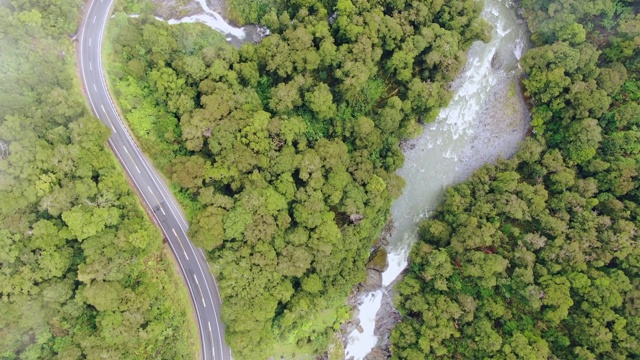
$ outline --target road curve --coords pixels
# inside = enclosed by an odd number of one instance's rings
[[[120,119],[108,91],[102,65],[101,53],[103,37],[107,21],[110,15],[113,0],[89,0],[87,9],[79,31],[78,64],[85,92],[93,112],[112,132],[107,143],[132,181],[145,202],[152,211],[156,222],[160,227],[176,258],[185,280],[196,311],[202,346],[202,359],[207,360],[231,360],[230,350],[224,341],[224,325],[221,320],[221,303],[216,282],[211,273],[202,250],[193,246],[187,236],[188,225],[166,185],[147,159],[138,148]]]

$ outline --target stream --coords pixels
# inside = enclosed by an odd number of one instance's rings
[[[519,60],[528,47],[528,34],[525,23],[516,15],[516,8],[511,0],[486,0],[482,15],[493,28],[492,37],[489,43],[475,42],[470,49],[466,67],[451,85],[454,96],[448,107],[443,109],[434,123],[427,125],[421,137],[408,143],[406,149],[404,166],[397,173],[407,181],[403,193],[392,206],[393,228],[387,244],[389,267],[382,275],[382,289],[360,295],[356,322],[360,326],[349,333],[344,355],[348,359],[364,359],[381,341],[380,330],[376,329],[376,318],[381,322],[389,315],[388,310],[379,312],[390,286],[407,266],[410,249],[417,239],[418,224],[428,216],[439,204],[447,187],[463,180],[485,163],[509,157],[516,151],[518,142],[525,136],[528,126],[529,114],[521,94],[518,79],[521,74]],[[386,302],[391,301],[390,296],[386,296]]]
[[[194,15],[179,19],[171,19],[167,21],[171,25],[181,23],[191,23],[200,22],[205,24],[213,29],[226,35],[226,39],[229,41],[238,41],[244,39],[246,35],[244,29],[235,27],[227,22],[220,13],[211,9],[205,0],[196,0],[204,12],[204,13]]]
[[[171,25],[185,23],[202,23],[216,31],[225,35],[225,39],[234,46],[238,47],[247,42],[257,42],[269,34],[268,29],[264,27],[255,25],[249,25],[241,27],[237,27],[229,22],[224,18],[224,14],[222,10],[224,2],[220,0],[192,0],[193,3],[197,3],[200,9],[196,10],[195,14],[177,19],[172,18],[166,21]],[[165,21],[162,17],[156,17],[158,20]]]

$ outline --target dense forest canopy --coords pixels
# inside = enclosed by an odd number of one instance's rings
[[[640,224],[640,141],[640,1],[550,1],[522,0],[521,4],[536,44],[521,61],[528,77],[522,81],[533,106],[533,132],[513,158],[481,169],[467,181],[448,190],[444,202],[432,217],[420,225],[421,240],[413,249],[407,275],[397,287],[396,305],[404,317],[392,334],[392,355],[394,359],[452,358],[531,359],[626,359],[640,357],[640,249],[638,245],[638,228]]]
[[[162,249],[161,236],[146,217],[113,157],[104,146],[110,132],[99,121],[91,116],[83,102],[76,77],[75,52],[71,39],[78,26],[81,1],[0,1],[0,144],[7,149],[0,158],[0,359],[142,359],[193,359],[196,355],[197,333],[191,320],[190,303],[182,283]]]
[[[260,44],[247,44],[237,49],[223,42],[222,37],[201,25],[170,26],[147,15],[136,19],[117,13],[110,30],[112,67],[110,72],[117,99],[142,146],[172,181],[190,216],[190,238],[207,252],[220,287],[227,340],[237,358],[262,359],[272,355],[292,357],[324,352],[340,324],[350,316],[344,301],[354,285],[364,279],[364,266],[371,248],[388,218],[391,201],[399,195],[404,182],[394,173],[403,163],[399,142],[421,130],[420,123],[431,121],[451,97],[446,88],[465,62],[465,52],[473,41],[485,38],[488,27],[478,16],[483,4],[475,0],[441,1],[338,0],[331,1],[295,0],[274,3],[256,19],[272,32]]]

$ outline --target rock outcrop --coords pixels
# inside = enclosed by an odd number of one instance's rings
[[[363,287],[363,290],[367,292],[376,290],[382,287],[382,273],[376,270],[372,269],[367,269],[365,281],[362,283]]]
[[[386,249],[384,247],[380,247],[374,251],[370,258],[369,262],[367,263],[366,268],[378,271],[382,273],[382,272],[386,271],[389,266]]]

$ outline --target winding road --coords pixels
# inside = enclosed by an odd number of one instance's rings
[[[104,31],[111,12],[113,0],[89,0],[87,10],[79,31],[78,63],[85,92],[93,112],[113,133],[107,143],[116,156],[144,201],[152,212],[157,224],[159,225],[175,256],[187,285],[196,313],[202,345],[202,358],[206,360],[231,360],[230,350],[224,341],[224,325],[221,320],[221,303],[216,282],[211,273],[202,250],[193,246],[187,235],[188,224],[168,188],[145,156],[138,148],[120,118],[108,91],[103,70],[101,53]]]

